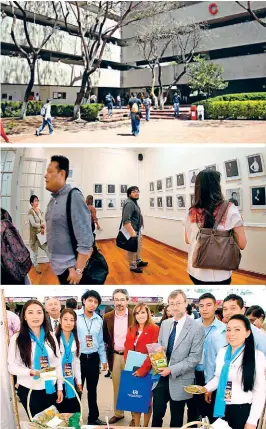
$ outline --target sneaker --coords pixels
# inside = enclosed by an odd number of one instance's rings
[[[106,378],[110,377],[111,375],[111,373],[108,369],[108,372],[103,376]]]
[[[36,129],[36,134],[35,132],[36,136],[38,136],[40,135],[39,129]]]
[[[148,264],[148,262],[141,261],[137,263],[137,267],[146,267]]]
[[[130,271],[136,273],[143,273],[143,271],[139,268],[130,268]]]

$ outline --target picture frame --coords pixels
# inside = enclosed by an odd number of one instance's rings
[[[149,182],[149,192],[154,192],[155,190],[155,183],[153,182]]]
[[[103,193],[103,184],[99,183],[95,183],[93,186],[93,194],[100,195],[104,194]]]
[[[189,170],[188,176],[189,174],[189,185],[192,186],[190,187],[195,186],[196,178],[197,176],[200,171],[200,169],[199,168],[195,168],[197,169]]]
[[[162,192],[163,190],[163,182],[160,178],[158,181],[157,179],[156,186],[157,192]]]
[[[231,181],[238,180],[241,178],[239,161],[238,160],[236,157],[235,159],[224,161],[225,179],[227,181]]]
[[[242,189],[239,187],[235,187],[237,188],[232,188],[226,189],[226,199],[230,202],[234,204],[238,209],[240,212],[242,209]]]
[[[185,188],[186,186],[185,173],[183,172],[184,173],[180,173],[176,174],[176,187],[177,189],[181,188]]]
[[[182,210],[186,209],[186,195],[184,194],[176,194],[176,205],[178,210]]]
[[[120,198],[120,209],[123,209],[123,207],[126,201],[126,198]]]
[[[152,197],[150,198],[149,199],[149,208],[151,209],[155,209],[155,199],[156,198]]]
[[[165,197],[165,201],[166,209],[173,209],[173,195],[168,195]]]
[[[103,199],[101,198],[97,198],[95,199],[94,200],[94,206],[96,210],[103,210]]]
[[[163,197],[161,196],[159,197],[157,197],[157,208],[159,209],[163,209]]]
[[[69,183],[70,182],[71,184],[74,180],[73,176],[74,172],[73,166],[70,166],[69,169],[68,176],[66,181]]]
[[[173,190],[173,176],[168,176],[165,180],[165,187],[166,191]]]
[[[250,193],[251,209],[266,209],[266,185],[258,185],[256,186],[251,186],[250,189]]]
[[[116,185],[114,184],[107,184],[107,195],[115,195],[116,193]]]
[[[108,198],[106,201],[106,206],[107,210],[116,210],[116,199],[114,198]]]
[[[194,193],[191,193],[189,194],[190,198],[189,196],[190,200],[189,199],[190,202],[190,208],[194,203]]]
[[[212,171],[218,171],[216,172],[220,171],[218,169],[218,165],[216,164],[211,164],[204,167],[206,168],[204,169]]]
[[[247,161],[248,173],[249,177],[258,177],[266,175],[266,173],[263,155],[262,153],[258,153],[254,155],[249,155],[246,157]]]
[[[122,195],[126,195],[127,193],[127,191],[128,185],[123,185],[125,184],[121,185],[120,186],[120,194]]]

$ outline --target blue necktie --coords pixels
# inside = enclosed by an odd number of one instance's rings
[[[175,340],[176,330],[176,326],[178,323],[179,322],[175,321],[174,322],[173,328],[169,337],[167,349],[166,354],[168,362],[170,361],[170,359],[173,349]]]

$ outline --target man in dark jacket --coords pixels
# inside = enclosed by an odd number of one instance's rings
[[[173,100],[173,104],[175,112],[174,116],[177,117],[179,117],[179,112],[180,102],[180,98],[177,92],[174,95]]]

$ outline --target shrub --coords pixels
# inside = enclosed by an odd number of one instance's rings
[[[198,102],[194,104],[203,104],[205,111],[205,119],[251,119],[255,120],[262,119],[266,119],[266,100],[254,101],[256,100],[246,101],[215,101],[205,100],[207,101]]]
[[[215,97],[210,99],[212,101],[242,101],[261,100],[266,100],[266,92],[256,92],[254,93],[245,93],[231,94],[227,94]]]
[[[83,119],[87,121],[92,121],[96,120],[99,112],[103,107],[103,105],[101,104],[88,104],[86,105],[81,105],[81,119]]]

